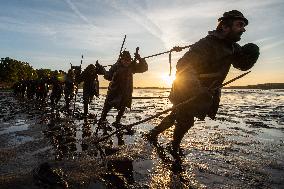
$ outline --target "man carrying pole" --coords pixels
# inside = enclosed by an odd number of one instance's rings
[[[104,70],[97,60],[96,65],[91,64],[87,66],[85,70],[83,71],[78,79],[78,83],[83,82],[84,82],[83,87],[83,96],[84,112],[84,116],[87,117],[88,115],[88,107],[92,100],[94,96],[99,97],[99,85],[98,74],[103,74],[104,72]]]
[[[202,120],[207,116],[214,119],[218,109],[219,105],[221,90],[215,86],[220,86],[225,79],[229,71],[231,65],[238,69],[245,71],[253,67],[259,56],[259,47],[251,43],[241,46],[235,42],[240,41],[242,33],[246,31],[244,26],[248,25],[248,20],[244,17],[242,13],[236,10],[232,10],[224,13],[222,17],[218,19],[219,23],[215,31],[210,31],[207,36],[191,46],[190,50],[177,62],[176,70],[176,78],[173,84],[170,96],[170,99],[174,106],[183,102],[190,98],[195,97],[190,103],[186,103],[180,107],[175,109],[167,116],[162,120],[160,124],[151,130],[146,136],[149,141],[154,143],[157,142],[158,135],[175,124],[173,139],[170,147],[173,154],[179,154],[180,150],[180,144],[184,136],[187,132],[194,124],[194,116]]]
[[[139,48],[137,47],[134,60],[133,61],[129,52],[130,51],[123,51],[120,56],[119,60],[110,68],[110,70],[105,72],[104,78],[111,81],[108,88],[107,96],[105,101],[103,110],[99,122],[100,126],[106,119],[107,114],[112,107],[114,107],[119,110],[118,114],[116,117],[115,125],[117,126],[120,122],[126,108],[127,107],[131,107],[133,87],[133,74],[138,73],[142,73],[148,70],[148,66],[144,58],[143,60],[138,53]]]

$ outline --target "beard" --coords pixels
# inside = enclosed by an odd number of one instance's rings
[[[232,42],[236,42],[240,41],[241,37],[241,34],[242,36],[243,32],[236,32],[232,31],[228,34],[227,39],[230,40]]]

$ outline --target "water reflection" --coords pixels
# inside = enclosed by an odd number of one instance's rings
[[[45,136],[49,139],[52,146],[53,146],[55,158],[57,160],[62,160],[63,158],[72,156],[72,153],[76,151],[77,150],[76,145],[76,130],[74,124],[72,120],[65,120],[61,118],[60,118],[58,114],[51,114],[51,116],[47,125],[47,129],[44,132]]]
[[[186,151],[186,156],[174,157],[165,148],[151,147],[141,139],[141,134],[158,123],[163,117],[158,118],[137,126],[135,135],[131,136],[119,133],[98,146],[91,142],[95,139],[116,129],[111,125],[116,111],[111,111],[108,118],[105,129],[98,129],[97,134],[95,130],[99,127],[95,123],[95,117],[90,117],[83,119],[79,112],[75,110],[75,117],[69,116],[60,110],[52,113],[47,113],[36,110],[27,117],[27,119],[34,119],[35,115],[45,115],[47,125],[41,124],[44,129],[46,125],[45,135],[53,149],[52,154],[58,162],[73,164],[80,164],[72,170],[74,176],[81,167],[82,162],[91,162],[89,166],[92,172],[99,174],[100,178],[93,177],[94,174],[80,170],[92,181],[98,180],[111,188],[134,188],[139,185],[143,188],[187,188],[191,187],[198,188],[202,187],[215,188],[232,188],[241,186],[245,183],[245,188],[256,188],[260,186],[269,187],[273,183],[280,188],[283,184],[275,184],[277,180],[281,180],[283,173],[283,109],[284,92],[258,91],[239,91],[224,90],[220,110],[215,121],[207,119],[203,122],[197,122],[184,138],[182,146]],[[145,118],[165,109],[171,105],[167,99],[159,100],[141,99],[143,100],[134,100],[132,109],[127,112],[121,122],[127,124]],[[158,90],[134,90],[134,96],[162,96],[167,95],[168,91]],[[104,99],[102,98],[92,104],[90,112],[99,116]],[[172,130],[170,129],[159,138],[161,145],[165,146],[172,137]],[[3,129],[11,125],[9,121],[3,122],[5,111],[0,110]],[[80,94],[75,107],[81,107],[82,100]],[[99,167],[104,171],[96,172],[95,166]],[[24,108],[21,113],[29,111]],[[215,182],[217,177],[219,183]],[[22,124],[17,125],[21,128]],[[28,133],[25,129],[24,134]]]
[[[71,119],[65,119],[61,117],[57,114],[51,114],[47,128],[44,134],[50,141],[53,147],[54,151],[55,160],[60,161],[65,160],[70,158],[73,159],[77,156],[80,155],[80,151],[85,154],[93,157],[102,159],[104,166],[105,164],[106,169],[103,174],[100,175],[101,180],[106,187],[113,188],[128,188],[134,183],[133,170],[133,159],[129,157],[125,157],[119,158],[115,156],[120,152],[120,147],[124,147],[125,142],[123,133],[119,133],[114,137],[107,140],[102,143],[104,144],[94,145],[92,142],[92,138],[97,137],[97,133],[93,132],[92,126],[93,122],[89,119],[84,119],[80,128],[76,128],[76,124]]]
[[[164,147],[157,143],[154,146],[155,151],[160,159],[162,164],[158,164],[156,168],[157,174],[153,175],[152,179],[152,183],[151,187],[156,188],[187,188],[192,188],[190,183],[191,183],[185,170],[183,165],[183,161],[184,157],[181,155],[177,154],[170,156],[170,153]]]
[[[84,119],[84,122],[82,128],[82,140],[81,147],[82,151],[87,151],[89,146],[87,138],[88,140],[91,137],[92,133],[91,127],[90,123],[88,119]]]
[[[133,159],[129,157],[124,157],[120,158],[116,157],[112,157],[120,153],[120,148],[118,147],[125,145],[125,140],[124,142],[123,134],[119,133],[118,133],[114,139],[109,139],[107,142],[107,146],[104,147],[105,161],[106,159],[105,163],[107,170],[107,171],[100,176],[104,180],[107,187],[114,188],[125,189],[130,188],[130,187],[135,181],[134,182],[133,169]],[[117,147],[114,143],[114,140],[117,140]]]

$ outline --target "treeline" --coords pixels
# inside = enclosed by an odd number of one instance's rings
[[[22,80],[28,80],[44,78],[50,77],[50,75],[54,72],[49,69],[33,69],[33,68],[28,62],[24,62],[7,57],[5,58],[1,58],[0,67],[0,88],[10,88],[13,84]]]
[[[243,86],[236,86],[224,87],[227,89],[261,89],[265,90],[272,89],[284,89],[284,83],[266,83],[264,84],[251,85]]]

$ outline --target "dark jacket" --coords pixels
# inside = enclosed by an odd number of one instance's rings
[[[81,74],[78,80],[79,84],[80,82],[84,82],[83,87],[83,99],[86,100],[92,100],[92,99],[94,95],[98,97],[99,97],[99,85],[98,74],[103,74],[101,71],[94,66],[93,65],[91,66],[89,65]]]
[[[64,86],[64,90],[65,100],[66,98],[70,98],[72,99],[75,94],[75,75],[74,71],[70,69],[66,75],[65,76]]]
[[[52,98],[56,96],[57,97],[61,97],[63,91],[63,87],[61,82],[59,81],[58,76],[52,76],[49,82],[50,85],[51,83],[52,87],[51,96]]]
[[[220,98],[220,90],[216,90],[212,93],[209,94],[209,100],[208,97],[208,91],[206,95],[207,88],[213,88],[222,84],[226,77],[229,71],[231,65],[236,64],[237,60],[237,54],[241,51],[241,47],[236,43],[232,43],[221,37],[218,32],[212,31],[204,38],[195,43],[185,55],[178,61],[177,66],[176,79],[173,84],[172,90],[170,96],[170,100],[175,104],[182,102],[198,94],[205,94],[206,97],[198,100],[196,106],[191,106],[196,109],[205,104],[201,104],[204,102],[209,103],[210,107],[209,110],[205,108],[201,111],[203,115],[208,115],[212,118],[214,118],[217,112],[219,104]]]
[[[133,86],[133,74],[138,73],[142,73],[148,70],[148,66],[145,60],[146,59],[142,59],[138,62],[140,63],[132,62],[129,66],[125,66],[120,62],[118,62],[113,65],[108,72],[105,73],[104,78],[110,81],[111,81],[109,85],[106,99],[106,103],[110,106],[120,109],[122,107],[131,107],[132,98]]]

